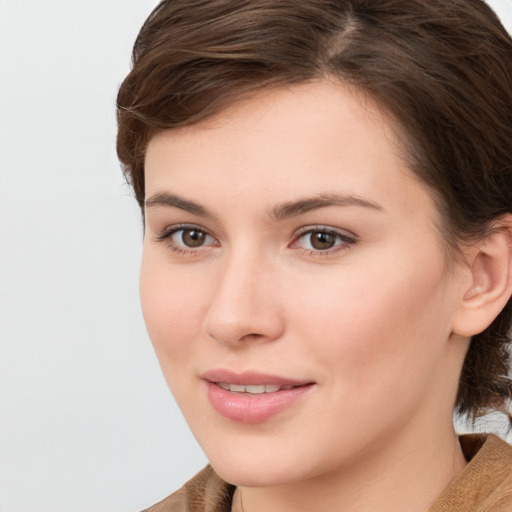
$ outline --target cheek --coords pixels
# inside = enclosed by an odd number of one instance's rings
[[[304,340],[311,340],[308,355],[328,367],[336,366],[333,378],[338,378],[361,389],[373,382],[396,382],[398,374],[412,381],[416,378],[418,362],[422,361],[425,375],[441,353],[443,345],[450,333],[448,309],[446,302],[446,277],[442,266],[430,267],[428,275],[421,271],[422,262],[411,262],[398,268],[393,263],[393,258],[389,258],[388,265],[383,257],[377,265],[363,265],[364,272],[355,267],[321,279],[316,276],[313,283],[303,280],[288,296],[294,303],[297,331]]]
[[[142,309],[147,329],[161,365],[165,366],[172,361],[178,363],[184,359],[191,351],[202,325],[201,317],[205,308],[204,303],[205,291],[203,282],[172,265],[149,253],[143,255],[140,277],[140,293]]]

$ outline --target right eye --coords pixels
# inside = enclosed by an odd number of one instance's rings
[[[185,226],[168,229],[157,237],[157,240],[162,241],[167,241],[172,249],[178,252],[193,252],[194,250],[209,246],[217,246],[218,244],[216,239],[204,230],[194,226],[186,227]]]
[[[212,237],[203,231],[196,229],[181,229],[176,231],[169,237],[171,241],[177,245],[181,245],[190,248],[195,248],[200,247],[204,245],[213,241]]]

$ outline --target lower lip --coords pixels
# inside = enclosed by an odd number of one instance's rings
[[[236,422],[248,424],[254,424],[263,422],[280,413],[291,406],[312,389],[313,385],[306,385],[270,393],[255,394],[231,392],[220,387],[214,383],[207,382],[207,392],[209,400],[216,411],[226,418]]]

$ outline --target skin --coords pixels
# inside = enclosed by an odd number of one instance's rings
[[[472,277],[466,264],[449,268],[437,224],[437,214],[429,190],[410,173],[402,156],[393,121],[373,103],[345,85],[327,80],[264,92],[201,123],[155,135],[148,145],[146,160],[146,227],[141,274],[141,298],[146,325],[167,381],[196,438],[219,475],[238,487],[232,510],[250,511],[425,511],[466,464],[452,426],[452,414],[458,381],[469,340],[454,328]],[[238,373],[251,370],[315,383],[307,394],[283,412],[255,425],[231,421],[219,414],[208,401],[202,372],[223,367]],[[345,201],[275,216],[281,205],[331,194],[342,196]],[[312,247],[311,229],[334,231],[332,248],[322,251]],[[185,224],[203,232],[202,246],[187,247],[189,231],[178,231]],[[195,209],[188,203],[161,199],[165,193],[194,203]]]

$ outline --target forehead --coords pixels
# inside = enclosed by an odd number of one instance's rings
[[[407,168],[393,119],[374,102],[361,92],[337,81],[322,80],[297,86],[263,91],[250,99],[238,102],[219,114],[193,125],[157,133],[149,143],[146,156],[146,197],[166,190],[193,195],[199,199],[222,201],[235,197],[247,203],[253,201],[264,202],[292,200],[299,196],[330,192],[347,193],[385,202],[393,197],[407,203],[412,190],[406,190],[407,183],[417,181]],[[426,188],[421,183],[414,184],[427,193]]]
[[[288,127],[296,126],[296,121],[299,117],[304,128],[319,121],[323,124],[334,119],[341,121],[349,118],[353,121],[360,120],[364,122],[369,120],[390,131],[389,135],[393,138],[400,127],[393,119],[391,114],[365,91],[349,84],[344,83],[335,78],[325,78],[292,85],[275,87],[259,90],[245,97],[236,97],[222,110],[199,121],[185,126],[157,132],[150,138],[152,139],[163,133],[172,133],[176,139],[189,137],[192,133],[196,138],[200,132],[208,135],[220,129],[231,130],[238,133],[241,128],[247,129],[247,123],[257,128],[264,123],[266,131],[273,128],[280,129],[288,124]]]

